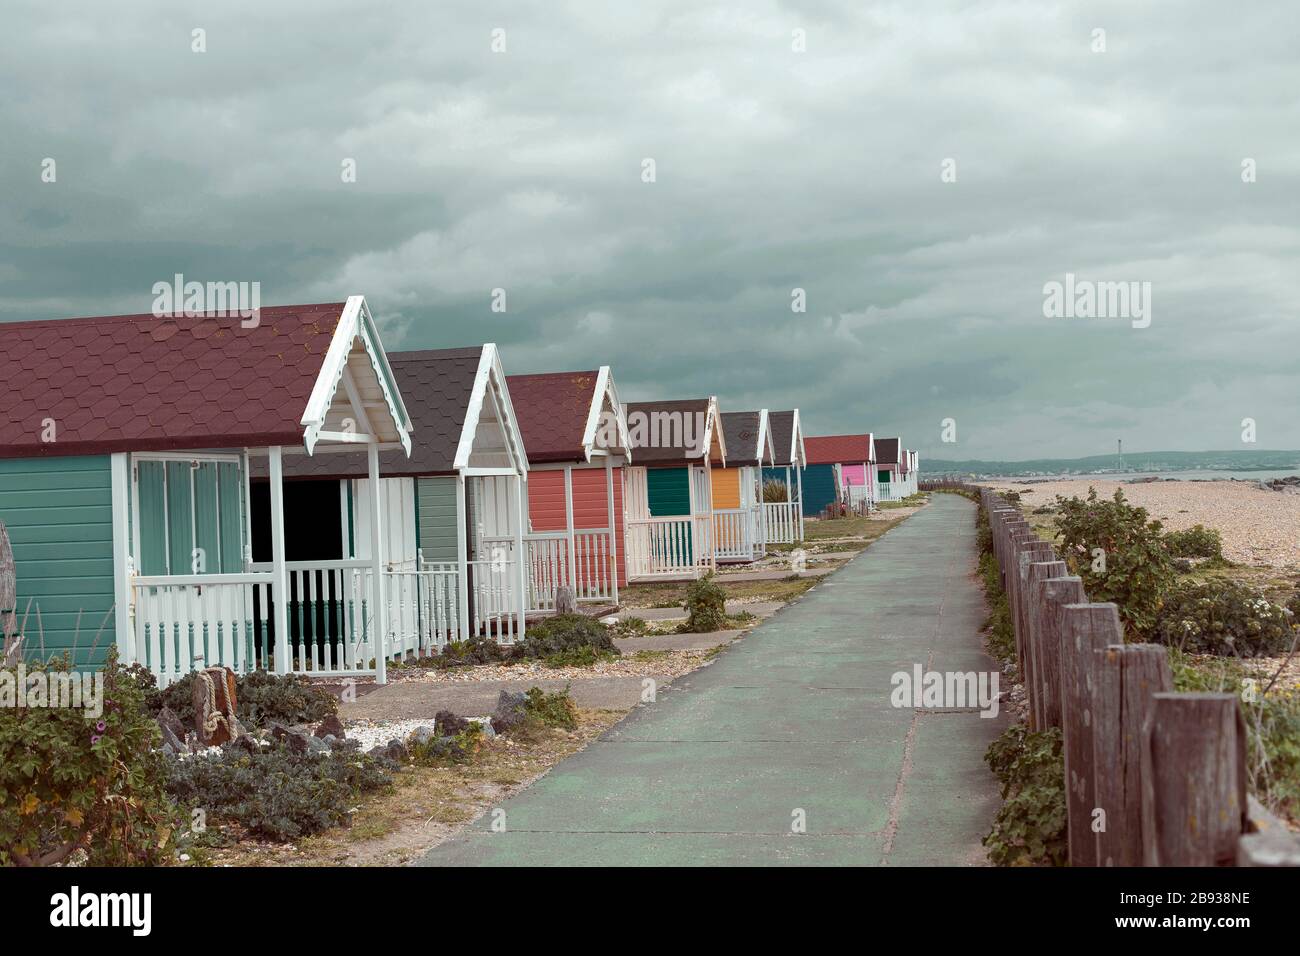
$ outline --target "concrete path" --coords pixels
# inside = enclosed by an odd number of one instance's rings
[[[985,861],[981,842],[998,804],[997,783],[982,762],[983,751],[1005,725],[1005,716],[987,720],[970,711],[919,712],[890,706],[891,676],[919,665],[937,671],[988,671],[994,665],[981,651],[982,596],[974,573],[975,553],[974,505],[958,496],[936,495],[930,505],[874,543],[864,554],[726,651],[713,665],[676,679],[654,704],[640,706],[606,734],[503,805],[504,831],[492,832],[493,813],[423,858],[423,865],[523,864],[630,865],[824,864],[969,865]],[[805,818],[806,832],[792,833],[792,823]]]

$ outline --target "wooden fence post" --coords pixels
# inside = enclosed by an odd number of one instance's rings
[[[1071,866],[1097,866],[1097,844],[1092,828],[1094,811],[1097,807],[1093,767],[1094,696],[1096,685],[1096,651],[1124,640],[1116,606],[1113,602],[1065,605],[1066,638],[1060,662],[1063,715],[1062,719],[1067,798],[1069,857]]]
[[[1041,581],[1040,616],[1043,626],[1039,647],[1041,655],[1038,671],[1042,683],[1040,696],[1043,702],[1043,728],[1063,727],[1062,714],[1061,663],[1068,637],[1066,630],[1064,609],[1066,605],[1087,603],[1081,578],[1077,576],[1064,576]]]
[[[1141,777],[1143,729],[1152,707],[1153,694],[1172,690],[1172,679],[1165,646],[1150,644],[1116,645],[1097,651],[1095,690],[1093,696],[1093,760],[1096,806],[1104,812],[1104,827],[1096,836],[1098,866],[1141,866],[1143,858]]]
[[[1022,675],[1030,673],[1029,659],[1027,615],[1026,578],[1028,564],[1040,561],[1051,560],[1054,556],[1050,543],[1042,541],[1030,531],[1018,535],[1011,559],[1012,563],[1009,577],[1011,584],[1009,596],[1013,627],[1018,651],[1018,661]]]
[[[1143,732],[1142,763],[1142,827],[1144,862],[1146,866],[1220,866],[1235,863],[1247,808],[1245,726],[1235,694],[1156,693]]]
[[[1046,727],[1041,675],[1043,655],[1043,642],[1046,623],[1043,618],[1042,585],[1045,580],[1066,575],[1067,568],[1064,562],[1050,558],[1027,564],[1024,584],[1026,633],[1026,647],[1028,655],[1028,672],[1021,675],[1028,697],[1031,730],[1041,730]]]

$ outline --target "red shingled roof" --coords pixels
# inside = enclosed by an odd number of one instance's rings
[[[574,462],[586,460],[583,439],[592,404],[596,397],[594,393],[599,373],[594,371],[544,373],[507,376],[507,384],[529,462]]]
[[[808,464],[847,463],[858,463],[870,461],[871,435],[867,434],[813,437],[805,437],[804,441]]]
[[[187,317],[157,318],[150,314],[0,324],[0,368],[4,369],[4,386],[0,391],[0,457],[11,458],[193,448],[219,448],[297,444],[303,440],[302,417],[344,307],[343,303],[262,308],[258,326],[243,329],[239,318]],[[55,422],[55,442],[41,441],[46,418]]]

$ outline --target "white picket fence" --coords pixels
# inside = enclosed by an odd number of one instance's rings
[[[627,571],[629,580],[643,580],[661,578],[695,577],[711,566],[712,534],[712,519],[707,516],[663,516],[665,517],[627,518],[625,532]]]
[[[798,504],[793,502],[763,502],[762,511],[764,527],[764,540],[770,544],[778,544],[795,543],[802,538],[801,518]]]
[[[177,576],[137,576],[132,579],[132,627],[124,646],[124,661],[145,664],[164,687],[194,669],[224,665],[242,674],[259,669],[276,670],[276,639],[272,632],[272,575],[266,564],[254,564],[248,573]],[[518,571],[511,549],[497,550],[491,558],[469,562],[469,607],[462,617],[459,600],[459,574],[455,563],[422,563],[418,567],[384,571],[386,607],[383,647],[386,660],[434,654],[449,642],[479,635],[504,643],[512,641],[519,630]],[[344,560],[286,563],[289,591],[286,671],[320,677],[373,675],[377,618],[369,560]]]

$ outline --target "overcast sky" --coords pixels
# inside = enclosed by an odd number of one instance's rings
[[[1008,458],[1105,453],[1122,437],[1128,450],[1300,447],[1300,4],[1285,2],[836,2],[455,3],[231,2],[36,3],[6,0],[0,47],[0,319],[149,311],[154,283],[182,272],[187,279],[261,282],[263,306],[367,295],[389,350],[498,342],[509,373],[611,366],[625,401],[718,395],[723,409],[801,407],[809,435],[871,430],[938,458]],[[1150,327],[1136,329],[1128,318],[1044,318],[1044,285],[1069,273],[1087,280],[1151,282]],[[1241,420],[1257,420],[1258,446],[1241,444]],[[955,419],[957,444],[941,443],[942,419]],[[490,311],[492,289],[505,288],[507,312]],[[794,288],[806,290],[807,312],[791,312]],[[55,159],[56,182],[41,182],[44,159]],[[206,52],[193,52],[193,30],[205,30]],[[342,182],[347,159],[356,161],[356,182]],[[1243,160],[1253,160],[1256,182],[1243,182]],[[645,159],[654,159],[655,182],[642,181]]]

